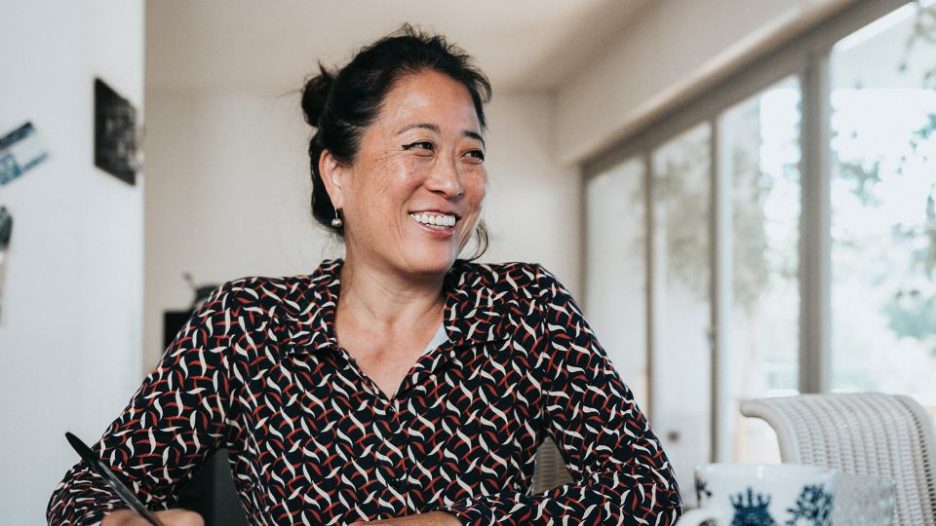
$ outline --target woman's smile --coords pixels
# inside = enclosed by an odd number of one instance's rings
[[[458,217],[452,213],[444,213],[432,211],[417,212],[411,213],[408,215],[417,225],[431,235],[446,238],[451,237],[454,233]]]

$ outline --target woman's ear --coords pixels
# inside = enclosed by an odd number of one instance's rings
[[[326,149],[322,153],[319,158],[319,172],[330,199],[335,209],[342,209],[344,206],[344,197],[343,187],[347,184],[346,177],[349,171],[346,166],[337,159],[330,151]]]

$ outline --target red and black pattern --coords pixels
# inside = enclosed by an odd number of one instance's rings
[[[568,292],[541,266],[526,264],[480,265],[458,261],[446,279],[445,327],[449,341],[420,357],[391,400],[359,370],[349,353],[337,345],[334,322],[342,260],[325,261],[313,275],[283,278],[246,278],[225,284],[194,314],[126,408],[94,448],[155,509],[170,506],[174,489],[189,478],[212,451],[228,447],[236,486],[250,521],[257,525],[312,524],[334,525],[441,510],[455,514],[464,524],[672,524],[681,511],[673,471],[655,436]],[[90,524],[121,504],[81,462],[69,471],[52,496],[47,514],[50,524]],[[576,482],[539,494],[529,495],[535,452],[547,434],[557,443]]]

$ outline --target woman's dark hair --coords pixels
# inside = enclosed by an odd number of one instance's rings
[[[459,48],[447,42],[443,36],[421,32],[406,24],[402,28],[359,51],[347,65],[336,71],[330,71],[320,63],[318,74],[307,81],[303,91],[301,105],[307,122],[318,130],[308,144],[313,185],[311,203],[313,216],[319,223],[339,236],[343,235],[343,227],[334,227],[331,223],[337,213],[326,191],[319,169],[319,158],[326,148],[340,163],[353,163],[358,152],[363,131],[375,120],[385,97],[396,81],[407,75],[429,70],[444,74],[464,85],[470,93],[482,130],[486,125],[483,104],[491,99],[491,88],[489,80],[473,63],[471,57]],[[475,235],[478,247],[471,259],[479,257],[488,246],[488,236],[483,222],[479,222]]]

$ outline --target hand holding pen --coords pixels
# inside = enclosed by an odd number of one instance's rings
[[[129,509],[114,510],[105,516],[101,526],[203,526],[204,522],[200,515],[192,511],[180,509],[173,509],[155,512],[149,510],[133,493],[93,451],[76,436],[70,433],[66,433],[66,438],[75,450],[94,472],[101,476],[122,501],[127,505]]]

